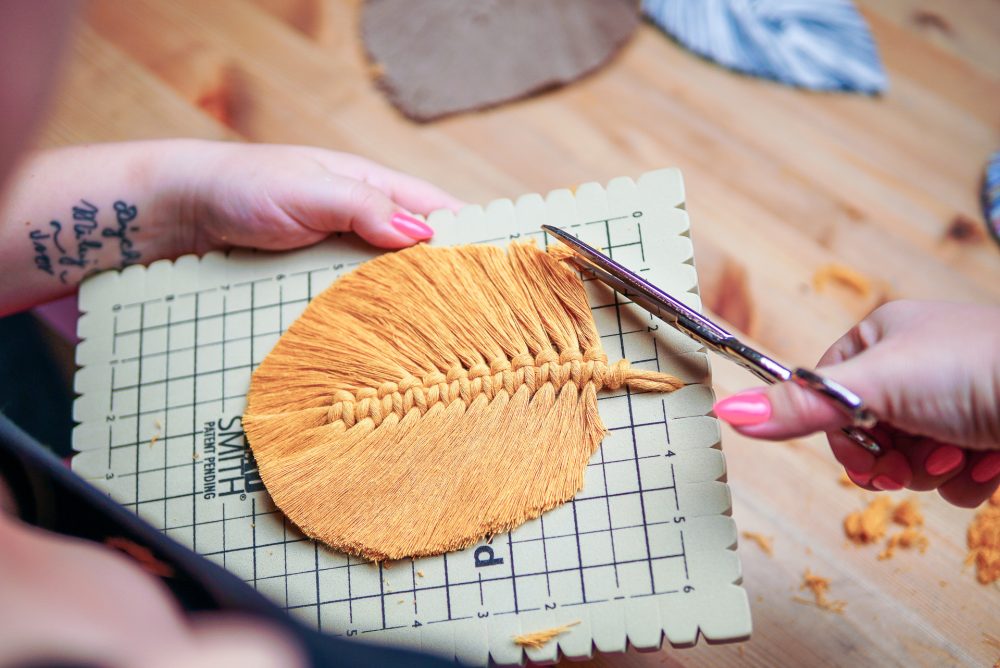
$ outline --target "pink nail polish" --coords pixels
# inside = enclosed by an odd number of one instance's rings
[[[978,484],[984,483],[989,481],[1000,474],[1000,452],[988,454],[975,464],[970,474],[973,481]]]
[[[861,473],[846,469],[845,470],[849,478],[856,484],[859,486],[865,486],[870,482],[872,475],[871,473]]]
[[[717,417],[732,425],[755,425],[764,423],[771,417],[772,409],[770,402],[765,394],[758,390],[751,390],[731,396],[716,403],[713,409]]]
[[[958,468],[964,461],[964,453],[960,448],[950,445],[946,445],[937,448],[928,456],[924,463],[925,470],[929,475],[936,476],[944,475],[952,472]]]
[[[903,485],[886,475],[880,475],[871,480],[871,485],[877,489],[883,491],[896,491],[902,489]]]
[[[417,218],[403,212],[395,212],[390,221],[394,228],[403,234],[417,241],[422,241],[430,239],[434,234],[433,229]]]

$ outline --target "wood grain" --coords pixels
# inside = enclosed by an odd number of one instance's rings
[[[829,344],[874,306],[890,298],[938,298],[1000,302],[1000,252],[986,236],[967,230],[981,223],[977,199],[980,171],[988,154],[1000,146],[1000,4],[987,0],[935,4],[926,0],[861,0],[889,71],[890,90],[879,98],[810,93],[731,74],[691,55],[647,25],[610,66],[576,85],[481,114],[467,114],[422,127],[400,117],[374,89],[356,36],[357,0],[135,0],[99,0],[88,7],[61,92],[40,142],[47,145],[171,136],[305,143],[356,152],[430,179],[473,202],[678,165],[684,172],[705,302],[772,352],[791,363],[813,364]],[[840,518],[863,504],[868,494],[837,485],[838,469],[819,438],[787,444],[755,443],[727,431],[724,438],[738,526],[775,537],[773,558],[747,543],[740,550],[755,617],[754,638],[746,644],[597,657],[593,666],[864,665],[948,666],[988,665],[997,658],[982,633],[1000,636],[1000,589],[979,586],[963,567],[964,531],[973,514],[922,494],[931,546],[925,555],[902,552],[890,561],[876,561],[877,548],[846,547]],[[869,277],[877,289],[866,299],[847,290],[813,291],[810,277],[828,262],[844,263]],[[805,568],[832,578],[831,596],[849,602],[840,616],[792,601]],[[714,361],[719,395],[752,385],[751,377],[729,363]]]

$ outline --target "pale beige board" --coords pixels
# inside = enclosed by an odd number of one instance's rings
[[[714,401],[707,358],[699,346],[592,280],[585,286],[608,357],[677,374],[691,385],[669,395],[602,393],[598,408],[610,432],[588,466],[584,490],[571,502],[487,543],[447,555],[379,566],[334,553],[304,538],[276,510],[261,486],[239,425],[251,371],[313,296],[376,252],[346,237],[293,253],[216,253],[96,275],[81,288],[78,361],[74,469],[172,537],[230,569],[298,617],[328,632],[433,651],[475,665],[544,661],[638,648],[694,644],[700,635],[715,642],[748,638],[751,628],[748,600],[743,588],[717,421],[707,415]],[[504,246],[514,239],[547,242],[538,229],[546,222],[564,227],[700,310],[681,172],[660,170],[640,177],[558,191],[432,214],[436,245],[488,243]],[[510,637],[579,620],[580,624],[539,650],[521,650]]]

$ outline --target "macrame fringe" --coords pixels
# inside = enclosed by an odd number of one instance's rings
[[[628,387],[637,391],[673,391],[683,384],[670,375],[631,368],[627,361],[607,362],[579,275],[531,244],[512,244],[507,251],[491,246],[440,248],[419,246],[368,261],[315,298],[254,373],[243,424],[265,485],[279,508],[307,534],[337,549],[378,561],[429,555],[469,546],[482,538],[511,529],[572,498],[582,488],[585,466],[606,432],[597,411],[597,391]]]

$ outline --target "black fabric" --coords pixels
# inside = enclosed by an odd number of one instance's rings
[[[0,319],[0,411],[34,438],[63,458],[71,453],[72,407],[72,392],[53,357],[44,337],[43,326],[28,311]]]
[[[21,519],[50,531],[103,543],[110,538],[123,538],[147,549],[160,561],[170,566],[174,574],[162,579],[187,611],[224,610],[254,615],[278,625],[298,639],[314,666],[370,666],[426,668],[453,665],[449,662],[407,651],[378,648],[354,641],[344,641],[315,631],[298,622],[234,575],[167,537],[76,475],[4,416],[0,415],[0,473],[13,491]]]

